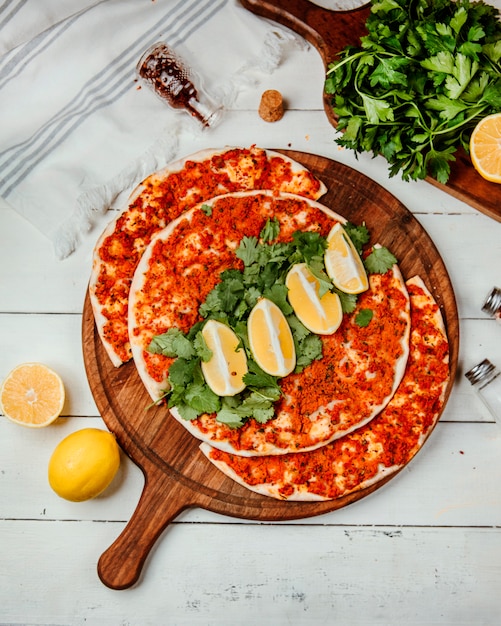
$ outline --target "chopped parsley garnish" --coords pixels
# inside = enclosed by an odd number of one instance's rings
[[[361,47],[349,46],[340,53],[339,60],[329,66],[325,86],[326,93],[333,95],[333,109],[338,118],[338,129],[345,131],[335,142],[358,153],[371,152],[375,155],[381,154],[388,160],[390,176],[400,173],[404,180],[424,178],[429,175],[446,184],[450,174],[450,162],[455,160],[455,153],[461,146],[468,152],[471,132],[483,117],[501,110],[501,25],[497,9],[482,1],[458,0],[372,0],[371,12],[366,23],[368,34],[361,38]]]
[[[279,221],[268,218],[258,237],[243,237],[235,253],[243,263],[243,269],[227,269],[220,274],[220,281],[209,293],[198,309],[202,319],[185,334],[176,328],[170,328],[166,333],[154,337],[147,350],[175,359],[169,368],[168,381],[169,387],[163,395],[169,407],[176,407],[183,419],[192,420],[204,413],[215,413],[217,420],[233,428],[241,427],[247,419],[252,418],[263,424],[274,416],[274,404],[282,395],[278,378],[265,373],[253,359],[247,335],[247,318],[260,297],[266,297],[277,305],[286,317],[292,332],[296,353],[296,373],[322,357],[322,342],[320,337],[310,332],[295,315],[287,297],[288,290],[284,282],[288,272],[295,263],[305,263],[320,282],[322,295],[331,289],[340,295],[343,312],[350,313],[356,308],[357,296],[343,293],[334,287],[325,270],[324,261],[327,240],[317,232],[296,231],[289,243],[278,242]],[[201,362],[210,360],[212,353],[202,336],[201,329],[210,318],[227,324],[234,330],[247,357],[248,372],[243,379],[247,386],[241,393],[230,397],[219,397],[209,387],[203,377]],[[375,248],[365,261],[377,252],[377,260],[369,263],[368,271],[384,273],[395,263],[395,258],[384,248]],[[366,227],[347,224],[345,228],[359,251],[370,238]],[[367,325],[373,312],[365,310],[359,325]]]

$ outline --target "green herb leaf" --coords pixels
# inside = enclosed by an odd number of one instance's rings
[[[364,266],[369,273],[376,273],[383,274],[390,270],[397,261],[394,255],[385,247],[375,247],[369,256],[368,255],[364,261]]]
[[[318,335],[309,334],[300,342],[296,362],[295,373],[301,372],[301,371],[315,360],[321,360],[323,353],[323,345],[321,339]]]
[[[357,314],[355,318],[355,323],[360,327],[365,327],[369,324],[372,319],[374,314],[372,310],[364,308],[360,310]]]
[[[357,226],[351,222],[347,222],[343,227],[345,231],[350,238],[354,245],[358,253],[361,254],[364,245],[367,244],[370,238],[369,232],[365,224],[365,223]]]
[[[148,347],[148,351],[152,353],[162,354],[169,357],[181,357],[185,359],[188,359],[195,355],[195,351],[191,343],[178,328],[170,328],[167,332],[161,335],[155,336]]]
[[[204,203],[205,204],[202,204],[200,208],[207,216],[211,216],[212,214],[212,206],[209,205]]]
[[[220,409],[221,403],[220,397],[215,394],[205,383],[194,383],[187,387],[184,397],[188,406],[196,410],[198,414],[206,413],[209,414],[216,412]]]
[[[208,362],[211,358],[213,354],[211,349],[207,345],[201,331],[198,331],[195,336],[193,343],[193,347],[197,356],[204,362]]]
[[[178,403],[176,407],[182,419],[188,421],[192,421],[198,417],[198,412],[191,407],[182,403]]]
[[[245,418],[250,416],[242,415],[236,410],[228,406],[224,406],[217,412],[216,417],[217,421],[225,424],[231,428],[239,428],[244,424]]]
[[[271,219],[268,218],[260,234],[260,239],[264,242],[269,242],[277,238],[280,228],[280,224],[278,219],[275,217]]]
[[[244,236],[241,241],[236,251],[236,256],[242,260],[245,265],[250,265],[256,261],[258,257],[258,239],[255,237],[248,237]]]
[[[291,314],[293,310],[287,299],[288,290],[285,284],[276,284],[269,288],[264,291],[263,296],[267,298],[273,302],[281,309],[282,313],[286,316]]]
[[[270,388],[274,387],[280,390],[276,378],[262,370],[251,358],[248,362],[248,371],[243,380],[249,387],[258,388]]]
[[[357,302],[357,296],[353,294],[347,294],[336,288],[334,288],[333,291],[338,294],[340,299],[343,313],[347,314],[351,313],[355,310]]]

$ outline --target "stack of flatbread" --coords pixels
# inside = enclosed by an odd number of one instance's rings
[[[449,376],[449,350],[445,327],[437,304],[419,276],[405,281],[397,264],[383,274],[370,274],[369,288],[358,297],[355,311],[345,315],[335,334],[322,336],[322,358],[280,380],[282,395],[274,406],[274,417],[263,424],[249,418],[239,429],[217,421],[215,414],[203,414],[192,420],[183,419],[175,407],[166,410],[166,419],[176,419],[201,441],[201,450],[210,461],[239,484],[264,495],[288,500],[330,500],[367,487],[403,467],[418,451],[441,413]],[[200,320],[199,308],[224,271],[240,267],[235,251],[244,237],[258,237],[263,226],[271,217],[280,224],[279,241],[289,241],[295,231],[314,231],[326,236],[337,222],[344,224],[347,220],[319,202],[327,187],[303,166],[284,155],[254,147],[201,151],[151,175],[134,191],[125,210],[106,229],[96,245],[89,291],[98,331],[109,357],[116,367],[132,359],[152,399],[157,402],[165,389],[172,358],[148,351],[152,339],[174,327],[185,333]],[[355,322],[358,312],[370,308],[373,319],[366,327]]]

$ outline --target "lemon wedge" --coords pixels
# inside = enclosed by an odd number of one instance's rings
[[[292,333],[286,318],[278,306],[267,298],[261,298],[253,308],[248,319],[248,332],[250,348],[256,362],[262,370],[271,375],[279,377],[286,376],[294,370],[296,362],[295,348]]]
[[[327,238],[328,246],[324,256],[324,261],[327,273],[336,287],[347,294],[358,294],[368,289],[368,278],[361,258],[342,225],[338,222],[331,230]]]
[[[233,396],[242,391],[246,386],[242,379],[248,371],[247,364],[247,358],[244,350],[238,347],[240,340],[230,327],[216,320],[209,320],[202,329],[202,335],[207,345],[212,352],[212,356],[209,361],[201,363],[202,372],[207,383],[211,390],[219,396]]]
[[[327,292],[321,298],[319,295],[320,283],[304,263],[294,265],[288,273],[286,279],[286,285],[288,289],[288,299],[296,315],[306,328],[316,334],[326,335],[334,333],[341,324],[343,316],[341,301],[337,293]]]

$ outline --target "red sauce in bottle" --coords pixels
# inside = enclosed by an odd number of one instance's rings
[[[176,53],[165,44],[160,43],[151,47],[144,53],[137,66],[137,71],[140,77],[164,100],[172,107],[178,109],[184,109],[204,126],[209,126],[213,124],[217,109],[194,85],[190,71]]]

